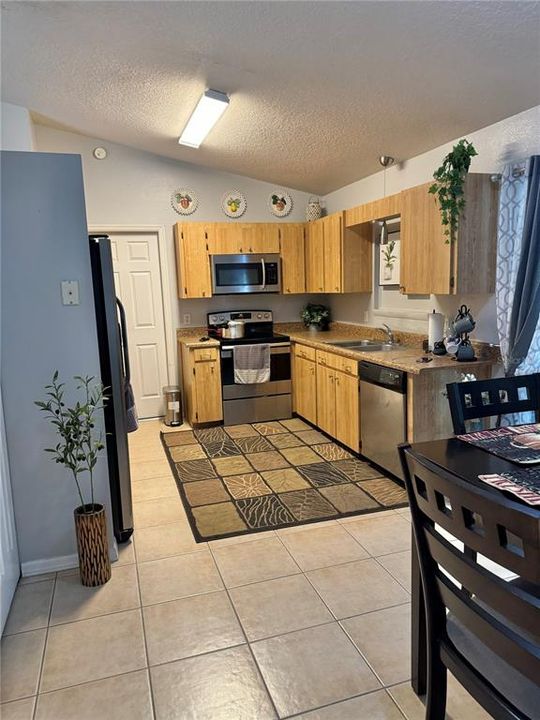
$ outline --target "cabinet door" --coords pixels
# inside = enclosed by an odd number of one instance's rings
[[[317,425],[324,431],[335,438],[336,422],[335,377],[336,371],[323,365],[317,364],[316,374],[317,380]]]
[[[341,273],[342,263],[342,213],[336,213],[323,218],[324,254],[324,291],[328,293],[339,293],[342,289]]]
[[[358,378],[341,372],[335,372],[336,424],[336,430],[335,437],[341,442],[355,451],[359,451],[360,427],[359,402],[359,391]]]
[[[305,252],[304,225],[300,223],[288,223],[280,225],[279,229],[280,249],[282,268],[282,294],[305,293],[306,289],[305,268]]]
[[[324,292],[324,247],[323,220],[321,219],[307,223],[306,252],[306,292],[311,293],[317,293]]]
[[[450,243],[446,242],[441,222],[439,209],[435,196],[428,193],[429,183],[402,191],[401,211],[401,246],[400,283],[402,292],[411,294],[448,294],[451,290],[451,271],[452,249]]]
[[[245,224],[242,239],[243,252],[264,254],[271,253],[279,253],[279,228],[277,223],[257,223],[255,224]]]
[[[305,359],[301,357],[295,356],[295,375],[294,380],[295,404],[296,412],[310,422],[316,425],[317,419],[316,388],[316,367],[315,362]]]
[[[177,274],[178,294],[179,298],[197,298],[210,297],[212,293],[210,267],[208,250],[209,244],[212,240],[212,225],[203,223],[176,223],[175,228],[175,239]]]
[[[211,254],[237,254],[241,252],[241,224],[231,223],[215,223],[213,242],[209,245]]]
[[[194,388],[196,400],[195,407],[195,422],[200,423],[218,421],[223,418],[221,391],[221,387],[220,368],[219,361],[213,360],[209,361],[194,362]]]

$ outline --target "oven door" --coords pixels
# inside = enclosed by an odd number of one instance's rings
[[[214,295],[223,294],[264,293],[275,293],[281,291],[280,264],[280,256],[276,254],[246,254],[242,255],[211,255],[212,269],[212,291]]]
[[[291,356],[290,343],[270,344],[270,379],[267,383],[247,384],[234,384],[234,363],[232,346],[224,345],[221,349],[221,372],[223,391],[223,400],[269,395],[288,394],[291,390]]]

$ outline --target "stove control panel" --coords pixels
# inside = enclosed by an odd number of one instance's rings
[[[207,316],[208,327],[223,325],[227,323],[231,320],[243,320],[250,323],[273,323],[273,316],[272,311],[266,310],[251,310],[249,311],[223,311],[216,313],[209,313]]]

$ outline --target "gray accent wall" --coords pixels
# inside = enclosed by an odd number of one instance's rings
[[[41,398],[54,370],[58,369],[64,380],[76,374],[100,375],[81,164],[79,156],[3,151],[1,155],[2,329],[1,365],[5,421],[20,557],[24,573],[55,569],[76,552],[73,511],[79,503],[74,482],[63,467],[55,464],[42,449],[55,444],[55,434],[32,402]],[[109,506],[107,463],[104,454],[96,468],[96,500]],[[60,284],[62,280],[78,280],[80,287],[80,306],[62,306]]]

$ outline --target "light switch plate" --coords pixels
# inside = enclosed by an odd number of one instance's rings
[[[63,305],[79,305],[79,285],[78,281],[74,280],[69,281],[61,281],[61,287],[62,301]]]

